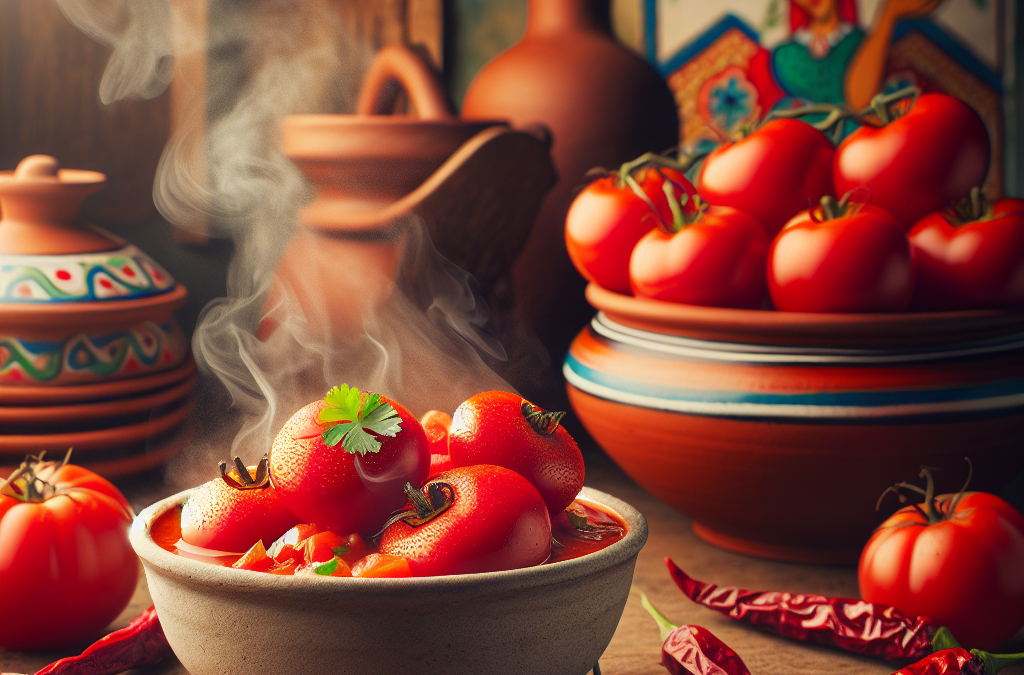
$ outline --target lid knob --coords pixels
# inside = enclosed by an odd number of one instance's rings
[[[106,179],[102,173],[82,170],[62,169],[56,158],[46,155],[32,155],[23,159],[14,171],[0,171],[0,255],[56,255],[114,250],[123,246],[123,241],[97,228],[80,222],[78,212],[83,200],[89,195],[102,189]]]
[[[57,177],[60,163],[55,158],[47,155],[31,155],[21,160],[18,165],[15,171],[15,179],[21,179],[27,177]]]

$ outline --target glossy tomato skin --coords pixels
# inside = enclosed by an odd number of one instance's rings
[[[183,505],[181,515],[182,539],[187,543],[204,548],[235,553],[247,552],[257,541],[263,541],[265,545],[269,545],[298,523],[298,519],[288,511],[275,488],[269,484],[260,488],[242,490],[234,488],[218,477],[200,486]],[[228,473],[237,480],[239,475],[235,469]],[[250,467],[250,474],[254,473],[255,467]]]
[[[551,544],[551,524],[546,504],[532,484],[516,472],[499,466],[477,465],[452,469],[429,482],[442,482],[450,485],[454,493],[453,505],[432,520],[415,528],[401,521],[389,526],[381,536],[379,552],[407,558],[413,576],[431,576],[475,573],[516,569],[541,564],[549,556]]]
[[[1024,516],[1002,499],[987,493],[966,493],[957,504],[952,516],[947,520],[931,525],[912,507],[904,507],[877,529],[862,552],[857,573],[861,595],[867,601],[894,605],[908,615],[924,615],[949,628],[958,641],[967,648],[997,651],[1024,624]],[[954,495],[942,495],[936,499],[946,511]]]
[[[40,503],[24,503],[11,497],[0,495],[0,648],[25,650],[77,648],[99,636],[127,605],[136,587],[139,562],[127,539],[133,516],[126,500],[108,481],[79,466],[66,465],[47,475],[47,480],[66,493]]]
[[[909,239],[915,251],[918,273],[913,308],[923,310],[954,310],[1017,306],[1024,305],[1024,199],[1004,199],[993,204],[993,217],[957,225],[951,224],[943,212],[933,213],[919,221],[909,233]]]
[[[630,293],[629,266],[630,254],[641,237],[658,225],[658,217],[671,224],[673,218],[663,187],[666,178],[671,181],[675,195],[695,195],[697,191],[683,175],[675,170],[646,168],[635,176],[642,189],[658,209],[658,216],[653,213],[648,204],[633,192],[628,185],[616,185],[617,178],[613,176],[598,179],[583,189],[570,205],[566,220],[565,239],[570,258],[581,275],[607,289],[626,294]]]
[[[585,472],[582,454],[574,439],[560,424],[551,435],[538,433],[528,422],[522,411],[522,399],[519,395],[501,391],[489,391],[474,395],[456,409],[449,437],[450,456],[453,467],[465,467],[481,464],[491,464],[504,467],[522,475],[534,485],[548,506],[550,514],[557,514],[569,506],[583,486]]]
[[[834,147],[826,135],[806,123],[797,120],[780,119],[769,122],[740,141],[723,145],[716,149],[706,158],[697,178],[696,185],[700,196],[712,205],[732,207],[751,215],[760,223],[770,238],[774,237],[788,220],[798,213],[815,205],[826,195],[835,195],[832,178]]]
[[[982,120],[968,105],[954,97],[943,94],[926,94],[918,98],[909,112],[880,128],[864,126],[849,135],[836,149],[833,167],[833,177],[837,196],[859,188],[866,188],[870,203],[889,212],[908,230],[921,218],[969,194],[971,188],[982,183],[988,170],[990,153],[988,136]]]
[[[887,213],[870,205],[859,205],[856,213],[829,220],[821,220],[820,209],[801,213],[792,219],[772,243],[768,256],[767,276],[770,295],[776,310],[800,312],[898,312],[906,309],[912,298],[915,280],[915,264],[910,244],[901,226]]]
[[[276,437],[269,454],[271,480],[289,511],[300,521],[315,523],[319,529],[348,534],[357,532],[366,538],[377,533],[390,514],[405,504],[404,483],[409,482],[417,485],[427,477],[430,461],[429,443],[421,424],[404,406],[383,396],[381,400],[394,407],[401,419],[401,430],[394,438],[378,437],[382,444],[380,450],[362,455],[348,453],[340,446],[326,446],[319,435],[309,435],[310,429],[316,430],[320,410],[327,404],[321,399],[295,412]]]
[[[763,302],[767,293],[765,275],[769,240],[763,228],[753,217],[736,209],[712,206],[695,222],[672,234],[656,229],[644,236],[635,247],[630,260],[631,289],[636,296],[686,304],[757,309]]]

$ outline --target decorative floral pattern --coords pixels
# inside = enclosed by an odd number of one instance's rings
[[[127,331],[97,336],[78,334],[64,341],[30,341],[0,334],[0,384],[65,384],[86,382],[121,376],[137,376],[172,367],[182,362],[187,352],[187,341],[174,319],[165,324],[145,322]]]
[[[129,245],[117,251],[109,252],[48,256],[0,255],[0,302],[51,303],[141,298],[167,292],[175,286],[173,278],[155,262],[135,246]]]

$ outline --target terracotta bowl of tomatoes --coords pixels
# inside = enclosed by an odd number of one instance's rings
[[[191,675],[222,673],[265,675],[311,673],[389,674],[416,671],[473,675],[504,672],[563,675],[584,675],[594,666],[612,638],[628,596],[636,558],[647,537],[647,522],[637,510],[610,495],[584,487],[579,497],[614,512],[629,527],[626,535],[614,544],[577,558],[517,570],[432,577],[374,578],[316,576],[280,576],[202,562],[171,553],[153,540],[153,523],[182,504],[195,490],[180,493],[146,508],[135,520],[129,537],[144,566],[151,594],[170,646]]]
[[[972,489],[997,491],[1024,468],[1024,377],[1024,311],[996,310],[891,314],[835,314],[729,309],[678,304],[614,293],[592,284],[586,297],[600,312],[571,345],[563,369],[571,404],[585,427],[616,463],[649,492],[692,518],[695,532],[709,542],[739,552],[784,560],[837,563],[855,562],[872,531],[898,505],[894,500],[875,507],[885,488],[916,476],[922,465],[944,469],[935,473],[940,491],[956,493],[968,474],[967,456],[973,465]]]

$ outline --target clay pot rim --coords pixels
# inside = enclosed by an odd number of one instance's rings
[[[195,400],[186,399],[181,406],[149,420],[117,427],[89,431],[65,432],[50,434],[0,434],[0,464],[10,457],[16,455],[42,451],[65,450],[69,447],[73,447],[77,458],[84,461],[83,455],[95,450],[106,450],[115,445],[124,445],[146,440],[172,430],[188,417],[195,405]]]
[[[95,171],[79,169],[60,168],[55,176],[16,175],[16,171],[11,170],[5,171],[0,171],[0,189],[8,188],[13,185],[36,186],[70,186],[101,185],[106,182],[106,175]]]
[[[58,331],[69,335],[78,332],[83,328],[99,326],[114,329],[142,321],[169,317],[171,312],[185,304],[189,291],[182,285],[176,282],[173,287],[159,294],[125,300],[112,299],[99,301],[92,301],[40,303],[0,303],[0,330],[18,329],[51,333]]]
[[[0,405],[9,405],[22,406],[35,404],[41,406],[57,403],[66,404],[73,401],[82,402],[96,401],[98,399],[116,399],[131,395],[147,395],[158,389],[173,385],[193,375],[197,369],[192,354],[186,354],[183,362],[167,369],[140,376],[78,384],[46,385],[34,385],[0,384]]]
[[[608,290],[591,282],[586,289],[586,297],[589,303],[618,323],[644,330],[745,343],[772,342],[796,342],[809,345],[831,345],[873,338],[880,344],[918,344],[997,336],[1024,331],[1024,311],[1011,309],[993,309],[940,312],[869,313],[808,313],[753,309],[739,309],[689,305],[631,296]]]
[[[285,116],[281,125],[287,134],[288,129],[330,128],[352,126],[358,126],[390,128],[398,126],[427,128],[442,127],[464,128],[469,127],[509,126],[509,120],[493,119],[476,119],[468,120],[456,117],[448,119],[425,119],[413,115],[337,114],[317,113],[315,114],[294,114]]]
[[[521,569],[485,573],[391,579],[341,578],[310,576],[290,577],[222,567],[173,554],[157,545],[149,534],[149,527],[158,516],[180,504],[198,488],[191,488],[153,504],[140,512],[133,522],[129,537],[133,547],[146,566],[155,568],[164,576],[194,585],[199,584],[218,594],[237,592],[249,595],[256,593],[266,602],[280,597],[292,600],[312,599],[321,604],[326,597],[387,601],[389,597],[430,597],[440,592],[476,595],[482,592],[521,592],[538,587],[554,585],[598,573],[636,558],[647,539],[648,529],[645,517],[629,504],[606,493],[585,486],[578,495],[614,510],[628,525],[629,530],[623,539],[599,551],[579,558]]]

